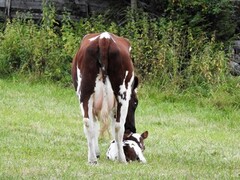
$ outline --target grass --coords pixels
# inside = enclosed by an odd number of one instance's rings
[[[210,93],[206,96],[190,93],[177,94],[170,91],[161,92],[149,86],[142,86],[139,90],[139,106],[136,113],[137,132],[149,131],[149,137],[145,140],[146,149],[144,153],[148,163],[142,164],[135,162],[126,165],[109,161],[104,157],[110,141],[109,137],[100,139],[100,147],[102,155],[97,166],[89,166],[87,162],[87,148],[77,99],[73,88],[65,88],[49,83],[29,83],[22,80],[0,80],[0,179],[123,179],[235,179],[240,178],[240,115],[239,88],[234,90],[226,86]]]

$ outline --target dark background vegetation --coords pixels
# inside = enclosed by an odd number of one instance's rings
[[[36,80],[43,79],[53,81],[67,86],[71,84],[70,68],[72,59],[78,48],[82,38],[86,33],[108,31],[129,38],[132,45],[132,57],[134,61],[137,73],[143,82],[150,83],[159,87],[164,88],[184,89],[194,87],[206,87],[226,83],[230,76],[228,64],[231,51],[230,49],[232,41],[239,38],[240,26],[240,1],[218,0],[199,0],[195,1],[165,0],[137,0],[137,7],[130,6],[133,1],[127,0],[109,1],[108,7],[99,12],[93,13],[87,17],[76,20],[71,20],[69,11],[64,13],[61,20],[57,20],[54,2],[43,6],[43,16],[40,23],[36,23],[32,18],[30,13],[23,14],[19,14],[18,18],[10,19],[1,24],[0,39],[0,77],[24,76],[31,80]]]

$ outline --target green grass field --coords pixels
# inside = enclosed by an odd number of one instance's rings
[[[240,178],[240,90],[231,89],[224,87],[205,96],[195,93],[174,94],[166,91],[162,92],[146,85],[139,88],[139,104],[136,114],[137,132],[149,131],[149,137],[145,140],[146,149],[144,153],[148,163],[142,164],[135,162],[126,165],[107,160],[105,154],[111,140],[107,137],[100,139],[101,157],[97,166],[90,166],[87,162],[87,147],[81,119],[78,101],[73,88],[65,88],[48,83],[28,83],[21,80],[0,80],[0,179],[108,179],[236,179]]]

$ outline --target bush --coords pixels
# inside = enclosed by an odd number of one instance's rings
[[[146,13],[142,11],[133,12],[128,10],[125,17],[125,23],[119,26],[113,21],[109,21],[102,15],[82,19],[78,22],[71,22],[70,15],[66,13],[60,23],[55,20],[55,10],[53,6],[44,8],[44,16],[40,26],[36,25],[31,19],[27,20],[23,18],[19,18],[7,23],[5,29],[0,35],[1,42],[0,43],[0,75],[8,75],[15,72],[20,73],[26,73],[32,76],[44,78],[54,81],[58,81],[64,84],[71,83],[70,69],[72,58],[75,54],[79,46],[82,37],[88,33],[108,31],[127,37],[131,41],[132,49],[132,54],[137,73],[141,77],[142,81],[150,81],[159,87],[184,88],[192,86],[202,86],[215,85],[223,82],[228,74],[226,54],[225,55],[223,43],[216,42],[214,33],[209,39],[209,35],[200,30],[196,36],[196,31],[185,27],[180,20],[170,20],[166,18],[152,18]]]
[[[12,23],[8,22],[7,23],[4,33],[1,34],[0,52],[1,50],[0,59],[1,64],[0,67],[0,73],[4,75],[12,73],[15,71],[20,69],[23,64],[31,58],[31,53],[33,49],[28,44],[32,34],[31,33],[32,31],[30,23],[26,23],[24,27],[21,21],[15,20],[14,19]]]
[[[55,25],[56,21],[54,19],[54,8],[45,10],[43,21],[40,27],[34,23],[31,19],[27,20],[23,17],[19,17],[15,19],[11,22],[8,22],[4,31],[1,35],[2,40],[0,44],[0,48],[1,52],[0,59],[1,64],[0,67],[0,71],[1,75],[8,75],[14,72],[22,73],[26,73],[31,76],[42,77],[56,81],[69,82],[70,80],[69,74],[70,72],[70,63],[73,55],[70,56],[65,48],[62,48],[63,44],[59,35],[55,31]]]
[[[121,28],[121,34],[129,38],[133,47],[132,55],[138,72],[141,76],[143,80],[151,81],[155,84],[163,87],[168,86],[178,88],[186,88],[195,85],[208,85],[217,84],[223,82],[227,74],[227,60],[223,44],[216,42],[214,34],[210,40],[204,32],[199,33],[197,37],[190,27],[186,32],[186,28],[182,26],[182,23],[178,21],[168,20],[164,18],[153,19],[143,12],[132,14],[130,10],[128,16],[129,21],[125,26]]]

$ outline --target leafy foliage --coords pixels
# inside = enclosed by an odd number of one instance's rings
[[[199,32],[203,31],[210,37],[215,32],[217,40],[227,40],[232,37],[236,33],[240,33],[239,28],[240,23],[239,19],[240,11],[239,12],[240,3],[239,1],[219,0],[197,0],[193,1],[183,0],[139,0],[139,6],[144,8],[148,12],[152,14],[152,16],[160,16],[164,17],[168,19],[175,20],[179,21],[185,28],[191,28],[196,36]]]
[[[129,10],[125,10],[124,23],[119,26],[113,21],[109,21],[106,15],[99,15],[81,19],[79,22],[73,22],[70,18],[70,14],[64,13],[61,23],[55,20],[55,7],[50,5],[44,8],[44,15],[40,26],[36,24],[29,18],[20,17],[8,22],[2,33],[0,33],[0,52],[0,74],[7,76],[14,73],[20,73],[39,78],[45,78],[54,81],[58,81],[66,85],[71,83],[70,74],[71,61],[79,46],[82,37],[86,34],[93,32],[99,32],[108,31],[129,38],[132,46],[132,57],[134,61],[137,73],[143,81],[153,82],[156,86],[177,89],[187,88],[193,86],[203,86],[216,85],[224,82],[228,74],[227,59],[223,44],[217,41],[215,32],[211,34],[204,32],[203,28],[196,29],[195,26],[186,26],[186,23],[176,17],[174,13],[170,18],[162,17],[154,18],[148,13],[141,10],[134,12]],[[184,6],[203,6],[202,2],[190,3],[185,2]],[[177,6],[182,7],[181,3],[177,1],[172,10]],[[215,9],[217,14],[221,9]],[[201,15],[200,19],[206,21]],[[190,22],[193,23],[194,19]]]
[[[130,38],[133,46],[133,58],[138,71],[144,79],[152,79],[154,83],[162,86],[167,84],[173,87],[179,88],[200,84],[214,84],[221,83],[227,75],[227,59],[224,50],[223,44],[216,42],[214,34],[210,40],[207,36],[206,33],[202,32],[198,36],[194,35],[193,29],[187,29],[187,32],[179,21],[175,21],[173,20],[169,21],[164,18],[152,19],[145,13],[138,13],[134,14],[135,20],[129,21],[122,30],[121,34]],[[132,16],[128,19],[134,19]]]

